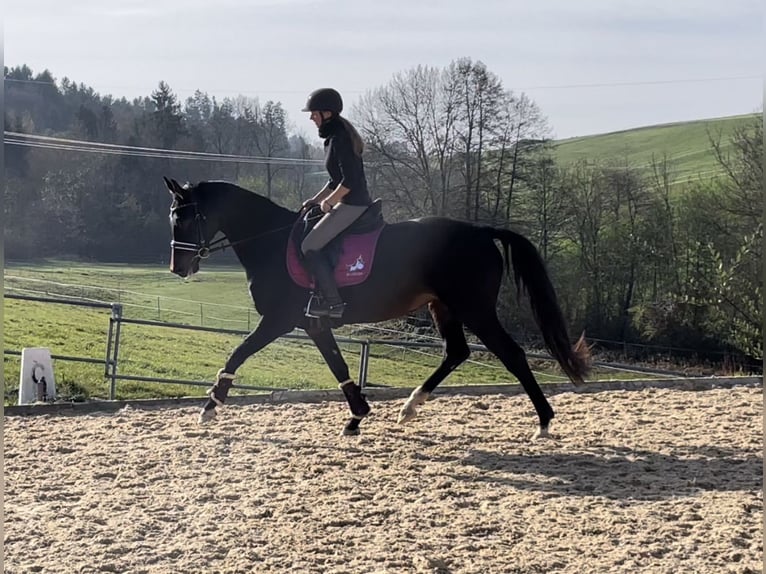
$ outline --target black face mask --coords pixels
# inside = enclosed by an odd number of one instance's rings
[[[325,139],[331,136],[341,127],[342,123],[337,115],[334,115],[327,119],[319,126],[318,131],[320,137]]]

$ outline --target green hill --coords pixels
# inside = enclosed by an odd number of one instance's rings
[[[736,116],[657,125],[610,133],[566,139],[554,142],[557,162],[562,166],[570,165],[581,160],[606,163],[618,162],[623,163],[626,157],[631,165],[649,170],[653,156],[659,160],[666,154],[671,163],[674,183],[682,183],[698,177],[709,178],[720,174],[721,170],[714,157],[711,149],[710,138],[720,136],[728,148],[728,139],[736,127],[751,122],[756,113]]]

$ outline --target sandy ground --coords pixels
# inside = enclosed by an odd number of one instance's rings
[[[653,390],[554,395],[550,400],[557,412],[552,439],[529,443],[536,422],[527,396],[441,397],[427,403],[409,427],[394,423],[402,401],[377,402],[360,438],[339,437],[346,410],[343,404],[228,406],[217,420],[204,428],[196,425],[196,409],[124,410],[114,414],[6,417],[4,433],[5,476],[4,571],[9,574],[44,573],[395,573],[730,573],[761,572],[763,540],[762,388],[701,391]]]

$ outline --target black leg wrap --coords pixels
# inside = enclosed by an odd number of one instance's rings
[[[228,393],[233,383],[233,380],[229,378],[219,378],[218,380],[208,392],[210,397],[203,407],[205,411],[211,410],[224,403],[228,395]]]
[[[209,411],[215,409],[217,405],[212,399],[208,399],[205,403],[203,407],[204,412],[205,411]]]
[[[360,434],[359,426],[362,419],[353,417],[354,418],[349,419],[344,427],[342,435],[346,436],[355,436]]]
[[[364,417],[372,410],[366,400],[365,395],[361,391],[360,387],[352,381],[350,380],[340,385],[340,386],[348,403],[352,416],[357,419],[360,419]]]

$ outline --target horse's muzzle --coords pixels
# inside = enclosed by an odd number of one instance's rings
[[[173,250],[171,253],[170,270],[172,273],[186,279],[199,271],[199,265],[200,259],[196,255],[183,253],[180,257]]]

